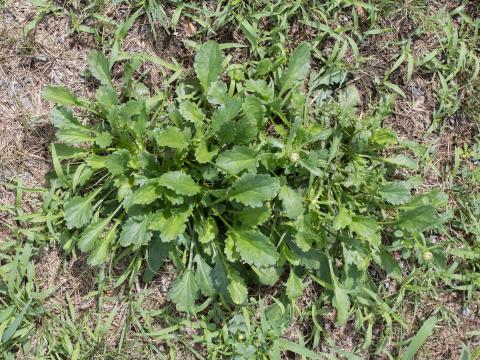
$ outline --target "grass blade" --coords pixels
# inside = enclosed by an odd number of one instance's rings
[[[437,317],[431,317],[427,320],[426,320],[415,336],[411,340],[409,345],[407,349],[401,358],[404,360],[413,360],[415,355],[428,338],[432,335],[435,326],[437,322]]]

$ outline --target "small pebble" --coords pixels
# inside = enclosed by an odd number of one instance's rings
[[[22,97],[22,104],[25,110],[26,109],[31,109],[32,105],[32,104],[29,98],[27,97]]]
[[[415,99],[417,99],[424,96],[424,94],[420,87],[416,86],[415,85],[412,89],[412,94]]]
[[[39,61],[45,62],[48,61],[48,57],[47,56],[42,54],[43,55],[39,55],[35,56],[35,59]]]

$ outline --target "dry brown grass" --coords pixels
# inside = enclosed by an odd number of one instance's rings
[[[85,67],[85,61],[88,48],[84,45],[78,45],[66,36],[69,24],[66,19],[48,17],[27,37],[23,37],[23,27],[33,18],[35,11],[27,1],[17,0],[0,15],[0,112],[2,116],[0,120],[0,182],[7,181],[15,177],[20,177],[27,186],[44,185],[44,177],[50,168],[50,162],[47,147],[54,135],[48,117],[49,105],[41,99],[40,89],[47,84],[62,84],[70,87],[81,95],[88,91],[78,72]],[[0,199],[2,203],[10,198],[1,190]]]

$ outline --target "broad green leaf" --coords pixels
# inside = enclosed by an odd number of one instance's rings
[[[237,174],[244,170],[252,171],[256,168],[257,164],[257,160],[255,151],[247,147],[241,146],[236,146],[231,149],[233,150],[228,150],[222,153],[217,157],[216,164],[220,169],[228,174]]]
[[[317,157],[318,153],[317,152],[313,152],[306,156],[302,156],[298,162],[302,167],[309,171],[312,175],[317,176],[321,176],[322,172],[319,167],[320,166],[322,165],[322,160]]]
[[[109,86],[102,86],[97,89],[95,97],[98,104],[101,109],[105,114],[109,114],[110,110],[117,105],[119,100],[114,88]]]
[[[247,96],[244,101],[242,108],[243,115],[251,121],[249,122],[258,128],[263,127],[265,122],[264,118],[265,114],[265,108],[262,104],[260,100],[255,96]]]
[[[366,249],[368,249],[364,244],[356,239],[346,238],[342,242],[343,252],[343,257],[346,264],[352,265],[352,264],[356,266],[358,270],[363,271],[367,269],[371,262],[371,257],[370,252]]]
[[[192,196],[198,193],[201,189],[199,185],[195,183],[191,176],[184,173],[180,171],[173,171],[162,174],[158,181],[159,184],[168,188],[172,190],[181,195]]]
[[[48,86],[43,88],[41,94],[44,99],[51,101],[58,104],[65,105],[80,105],[81,103],[79,99],[68,89],[62,86]]]
[[[181,150],[188,147],[188,140],[185,135],[185,134],[175,127],[170,126],[164,129],[159,129],[154,132],[154,137],[158,145],[164,147],[168,147],[177,149]]]
[[[200,164],[204,164],[209,162],[215,157],[218,152],[218,151],[215,147],[211,150],[209,150],[206,143],[202,142],[203,143],[200,143],[195,152],[195,157]]]
[[[433,330],[437,322],[437,319],[434,315],[425,321],[415,336],[411,339],[408,347],[401,357],[402,359],[407,360],[412,360],[415,358],[415,354],[417,353],[428,338],[433,334]]]
[[[96,139],[91,132],[87,130],[80,127],[75,128],[71,127],[72,128],[64,128],[60,129],[56,132],[56,136],[59,140],[68,144],[76,145],[77,144],[93,143]]]
[[[142,186],[137,189],[132,195],[130,200],[130,204],[133,205],[139,204],[142,205],[147,205],[153,202],[158,198],[160,193],[158,185],[154,183],[150,183]]]
[[[215,290],[213,284],[212,269],[202,257],[198,253],[194,259],[196,266],[195,279],[201,293],[205,296],[209,297],[215,295]]]
[[[395,156],[389,157],[384,159],[384,161],[395,166],[407,168],[413,170],[418,170],[419,166],[417,161],[405,155],[400,154]]]
[[[302,214],[304,210],[302,197],[293,189],[284,184],[280,190],[279,197],[282,201],[285,214],[288,217],[294,219],[298,217]]]
[[[183,274],[176,279],[172,287],[169,292],[168,296],[169,300],[176,304],[176,308],[178,311],[182,311],[191,313],[195,312],[195,303],[197,296],[198,291],[193,272],[191,269],[188,269],[183,272]]]
[[[264,115],[265,111],[264,107],[256,96],[247,96],[242,106],[242,115],[236,123],[236,135],[235,142],[238,144],[250,144],[256,137],[261,129],[263,130],[265,123]]]
[[[209,41],[199,46],[195,57],[194,68],[196,75],[205,91],[208,91],[209,85],[217,80],[222,72],[223,68],[223,57],[219,45],[213,41]]]
[[[105,161],[105,165],[112,175],[117,176],[125,173],[127,169],[127,165],[130,158],[130,153],[127,149],[122,149],[116,151],[108,156]]]
[[[373,245],[379,245],[381,239],[379,234],[377,230],[378,225],[375,219],[367,217],[361,216],[352,216],[352,221],[349,225],[350,230],[369,242]]]
[[[50,110],[51,121],[54,126],[59,129],[72,128],[77,128],[81,127],[81,124],[70,109],[64,106],[57,106]]]
[[[280,248],[282,254],[289,263],[297,267],[300,263],[300,254],[296,252],[291,250],[285,243],[282,243]]]
[[[110,133],[105,131],[105,132],[98,133],[95,139],[96,144],[100,147],[104,149],[111,145],[113,138],[113,137]]]
[[[66,145],[65,144],[55,143],[54,146],[55,146],[57,155],[60,160],[69,159],[76,159],[85,158],[90,152],[90,150],[88,149]]]
[[[259,61],[256,67],[255,71],[256,75],[261,76],[265,75],[272,71],[274,63],[273,65],[273,63],[272,58],[266,58],[264,59]]]
[[[274,245],[271,243],[270,239],[259,231],[255,230],[243,230],[239,231],[233,231],[229,232],[229,236],[233,239],[236,249],[242,258],[246,263],[260,267],[275,265],[279,257]]]
[[[108,232],[106,236],[103,238],[92,252],[90,256],[88,257],[87,262],[90,266],[97,266],[103,264],[108,258],[111,254],[110,252],[111,244],[117,236],[117,226],[113,226]]]
[[[89,67],[89,69],[93,76],[98,80],[104,85],[112,85],[111,80],[111,75],[110,71],[109,62],[101,52],[94,50],[88,54],[87,60]]]
[[[164,262],[167,258],[172,247],[171,243],[166,243],[161,240],[159,236],[154,236],[149,243],[148,250],[148,255],[147,259],[146,268],[143,277],[144,282],[147,283],[151,281]]]
[[[280,95],[294,86],[298,83],[305,80],[310,68],[310,46],[306,43],[302,43],[296,48],[290,56],[287,70],[284,73],[280,80]]]
[[[85,159],[86,164],[93,169],[101,169],[106,167],[105,164],[108,157],[104,156],[92,155]]]
[[[235,137],[236,133],[235,123],[234,120],[241,110],[243,100],[238,96],[233,98],[226,101],[224,105],[220,106],[215,112],[212,117],[211,123],[207,131],[208,136],[216,134],[220,141],[224,143],[229,143],[233,141]]]
[[[278,281],[281,275],[282,275],[283,269],[274,266],[264,267],[258,268],[260,267],[252,266],[252,269],[255,273],[257,275],[259,284],[269,286],[274,286]]]
[[[137,220],[130,218],[124,223],[122,227],[122,231],[119,238],[119,242],[121,246],[126,247],[132,245],[139,247],[147,243],[150,239],[152,235],[148,230],[148,220],[146,216],[141,219]]]
[[[214,219],[210,217],[209,217],[201,226],[197,227],[198,238],[199,242],[205,244],[210,242],[213,241],[216,237],[218,233],[218,228],[216,223]]]
[[[169,242],[177,239],[180,235],[184,233],[186,229],[186,223],[191,213],[190,209],[186,211],[177,213],[171,215],[167,215],[162,212],[157,212],[151,217],[149,229],[154,230],[160,231],[160,236],[163,242]]]
[[[397,223],[398,226],[403,229],[413,233],[418,232],[422,232],[428,229],[435,227],[438,223],[439,218],[438,218],[436,209],[433,206],[427,205],[425,206],[421,206],[412,210],[407,211],[401,214],[399,219]]]
[[[110,217],[106,219],[102,219],[98,221],[87,226],[80,237],[78,244],[78,248],[83,252],[89,251],[95,246],[97,241],[107,225],[110,221]]]
[[[398,181],[396,182],[391,182],[380,186],[379,190],[379,194],[383,197],[384,200],[394,205],[398,205],[403,204],[407,202],[411,199],[411,186],[408,182],[402,181]]]
[[[425,194],[417,195],[416,197],[406,204],[401,206],[401,209],[408,210],[412,210],[421,206],[430,205],[436,209],[444,207],[448,204],[448,196],[445,192],[438,190],[433,190]]]
[[[224,82],[220,81],[216,81],[216,82],[211,83],[208,90],[207,99],[210,103],[216,105],[223,105],[228,97],[228,90],[227,86]]]
[[[248,297],[248,291],[243,278],[234,269],[230,269],[228,273],[228,290],[231,297],[234,303],[239,305],[245,303]]]
[[[225,240],[224,247],[224,252],[228,261],[233,262],[237,262],[240,258],[239,254],[238,253],[235,249],[235,242],[233,237],[232,236],[228,236]]]
[[[402,270],[398,262],[388,253],[384,250],[382,249],[378,255],[379,256],[374,256],[375,260],[389,276],[395,279],[400,280],[402,279]]]
[[[225,297],[229,297],[227,270],[225,266],[226,265],[222,260],[221,256],[217,254],[213,257],[214,268],[212,273],[214,286],[217,292]]]
[[[202,123],[204,119],[204,115],[198,106],[198,105],[190,101],[185,101],[180,104],[179,111],[182,116],[187,120],[195,124],[200,124]]]
[[[250,92],[254,93],[260,97],[260,98],[269,102],[273,100],[274,96],[274,88],[265,82],[265,80],[259,80],[261,79],[256,80],[248,79],[245,83],[245,89]]]
[[[332,227],[334,231],[337,231],[345,228],[351,224],[352,222],[352,218],[346,208],[342,207],[340,209],[333,222],[333,226]]]
[[[293,300],[294,299],[302,296],[303,294],[304,287],[302,281],[295,273],[292,268],[289,277],[285,285],[286,287],[286,293],[289,299]]]
[[[228,194],[229,198],[233,199],[248,206],[254,207],[258,207],[262,206],[263,202],[273,199],[278,193],[280,186],[278,178],[271,177],[270,175],[258,175],[246,173],[234,182],[233,186],[229,189]]]
[[[64,205],[64,218],[68,229],[81,228],[89,223],[93,213],[92,199],[93,201],[95,194],[94,192],[92,195],[85,197],[78,197],[72,198],[66,201]]]
[[[246,207],[237,214],[238,218],[242,225],[247,227],[251,227],[263,224],[268,221],[272,214],[271,208],[264,206],[258,207],[253,208],[249,207]]]
[[[332,301],[332,305],[336,308],[337,312],[337,321],[340,326],[346,323],[348,319],[349,312],[350,308],[350,301],[348,296],[345,290],[339,287],[335,287],[334,293],[334,297]]]
[[[361,97],[360,93],[357,87],[353,84],[351,84],[346,86],[346,87],[342,89],[338,96],[339,102],[343,109],[348,109],[356,106],[361,103]]]

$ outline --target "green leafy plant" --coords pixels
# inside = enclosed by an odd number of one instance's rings
[[[321,106],[311,106],[312,98],[303,89],[310,68],[310,48],[303,43],[265,74],[259,75],[253,65],[230,66],[216,42],[207,42],[197,49],[194,67],[195,77],[177,81],[174,97],[168,89],[152,97],[142,83],[131,80],[138,58],[125,62],[125,80],[121,91],[115,87],[111,75],[112,62],[96,51],[89,55],[90,72],[101,83],[93,102],[78,98],[66,88],[49,86],[43,90],[43,97],[60,105],[50,113],[60,142],[51,146],[55,172],[50,177],[51,188],[43,208],[51,235],[62,243],[65,250],[89,253],[88,264],[95,265],[128,257],[132,259],[123,280],[130,274],[132,280],[140,270],[142,259],[147,263],[143,279],[150,280],[168,258],[178,268],[178,275],[169,292],[169,298],[180,311],[195,312],[198,298],[219,295],[226,303],[245,304],[248,298],[248,286],[273,285],[285,278],[286,296],[292,299],[302,295],[305,275],[313,274],[337,309],[338,321],[343,324],[349,317],[351,302],[364,296],[363,303],[372,302],[375,289],[368,269],[375,263],[393,278],[401,276],[400,266],[389,253],[395,251],[422,263],[442,265],[443,257],[429,245],[423,233],[441,225],[445,217],[436,213],[446,202],[444,193],[435,192],[412,197],[412,190],[418,182],[417,178],[394,179],[395,168],[417,169],[417,162],[403,154],[384,156],[384,150],[401,149],[392,130],[381,128],[382,119],[389,113],[391,101],[387,97],[375,109],[359,117],[353,100],[343,92],[338,98],[332,97]],[[82,107],[84,119],[77,117],[69,107]]]

